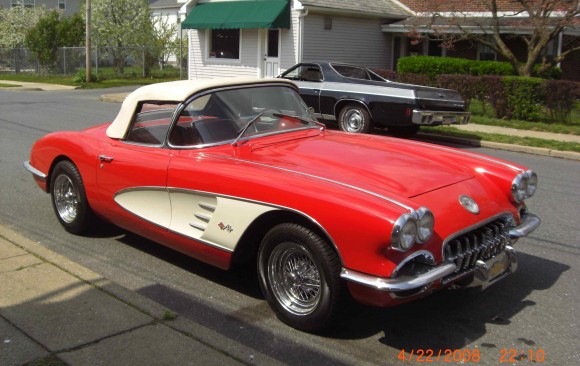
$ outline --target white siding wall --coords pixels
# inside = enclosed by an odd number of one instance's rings
[[[332,16],[332,30],[324,30],[324,15],[311,13],[304,18],[303,61],[329,61],[351,63],[363,66],[388,68],[390,64],[390,49],[392,45],[391,34],[381,33],[381,19],[352,18]]]
[[[242,45],[241,49],[240,60],[211,59],[207,58],[206,40],[206,30],[189,30],[189,79],[204,79],[220,77],[237,77],[241,76],[252,77],[258,77],[258,29],[243,29],[241,32]]]
[[[281,73],[295,64],[299,62],[298,58],[299,36],[299,12],[292,9],[291,14],[291,18],[290,29],[281,29],[281,43],[280,66],[280,73]]]

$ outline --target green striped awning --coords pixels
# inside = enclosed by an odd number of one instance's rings
[[[234,29],[257,28],[290,28],[290,8],[288,0],[246,0],[242,1],[218,1],[199,4],[195,6],[187,17],[182,23],[182,29]]]

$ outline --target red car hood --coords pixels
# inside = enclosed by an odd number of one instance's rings
[[[323,136],[298,139],[267,144],[257,144],[252,147],[250,155],[245,157],[250,160],[336,181],[388,196],[395,195],[409,198],[474,177],[472,172],[456,161],[438,154],[438,150],[426,144],[410,143],[401,139],[380,137],[368,135],[358,135],[327,131]]]

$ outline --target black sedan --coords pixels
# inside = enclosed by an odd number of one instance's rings
[[[316,62],[296,64],[278,77],[292,80],[299,86],[300,94],[308,106],[313,108],[315,116],[323,122],[337,121],[340,128],[345,131],[359,133],[368,133],[374,128],[388,128],[391,134],[405,137],[415,135],[421,126],[431,126],[469,123],[470,113],[465,110],[465,103],[457,91],[452,90],[392,82],[383,78],[368,68],[340,63]]]

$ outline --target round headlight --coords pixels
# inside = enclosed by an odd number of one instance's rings
[[[527,193],[526,191],[527,198],[531,197],[534,195],[537,188],[538,180],[537,174],[529,170],[528,175],[529,177],[527,181]]]
[[[418,232],[418,228],[417,221],[414,217],[409,214],[403,214],[395,223],[392,234],[391,239],[391,246],[395,249],[401,251],[407,251],[414,245],[417,240]]]
[[[527,190],[528,186],[527,183],[528,179],[526,174],[525,173],[521,173],[516,176],[516,177],[512,183],[512,194],[516,202],[520,202],[524,200],[527,196]]]
[[[422,207],[417,211],[419,220],[418,221],[418,235],[417,235],[419,243],[423,243],[427,241],[432,236],[434,227],[434,216],[431,211],[424,207]]]

